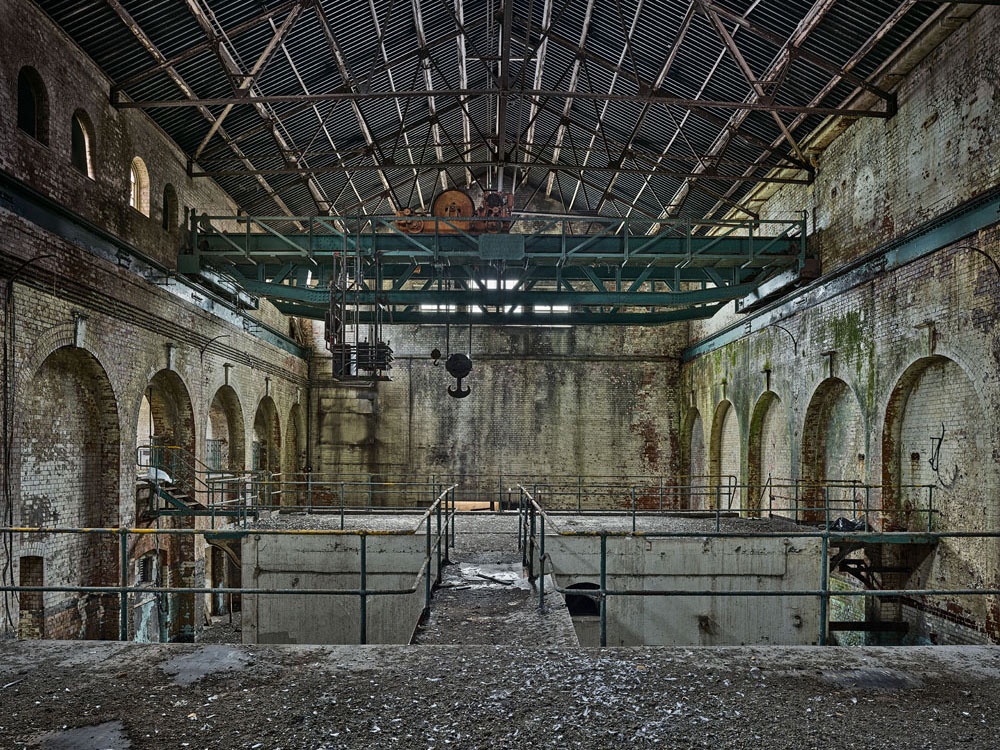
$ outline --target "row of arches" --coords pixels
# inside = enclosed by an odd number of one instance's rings
[[[20,390],[14,470],[19,478],[19,500],[16,504],[15,526],[114,527],[139,523],[127,502],[136,459],[129,439],[128,412],[134,414],[135,446],[155,443],[180,446],[186,453],[215,461],[214,469],[238,471],[248,467],[301,472],[305,454],[301,407],[294,403],[282,420],[275,400],[268,394],[259,400],[251,430],[246,429],[243,402],[233,385],[221,385],[211,397],[203,425],[198,425],[191,393],[178,371],[163,368],[151,377],[136,408],[125,407],[105,368],[88,349],[66,344],[50,353]],[[21,585],[76,586],[114,586],[120,581],[120,553],[115,536],[96,534],[46,536],[24,535],[18,542],[19,577]],[[23,595],[19,603],[21,632],[25,636],[52,638],[117,638],[119,607],[117,596],[55,593]],[[164,569],[161,582],[193,587],[195,549],[190,541],[182,551],[172,537],[163,541],[148,537],[132,540],[129,555],[130,566],[155,554],[157,566],[141,565],[128,574],[139,581],[149,568]],[[195,607],[187,603],[185,611],[172,612],[170,637],[193,629]],[[215,457],[206,449],[213,443],[221,448]]]
[[[17,84],[17,125],[20,130],[43,145],[50,145],[50,109],[48,93],[44,81],[36,69],[30,66],[23,66],[19,72]],[[85,109],[77,108],[71,116],[70,164],[89,179],[96,179],[96,133],[92,119]],[[129,166],[129,180],[128,205],[149,218],[151,197],[149,171],[143,159],[136,155]],[[179,217],[177,189],[169,182],[163,189],[161,220],[164,231],[173,231],[178,227]]]
[[[682,422],[682,460],[685,472],[693,477],[736,477],[732,506],[747,509],[759,508],[770,480],[799,480],[806,484],[854,483],[878,486],[876,501],[886,523],[901,527],[914,526],[927,502],[926,485],[934,486],[933,496],[942,518],[989,481],[985,467],[990,465],[982,404],[971,377],[955,360],[940,355],[920,358],[905,369],[890,393],[882,415],[863,408],[864,399],[841,378],[828,377],[815,386],[803,413],[791,399],[769,389],[740,412],[729,398],[718,402],[708,426],[697,408],[691,407]],[[712,507],[714,492],[691,493],[691,507]],[[806,498],[803,502],[815,504],[815,498]]]

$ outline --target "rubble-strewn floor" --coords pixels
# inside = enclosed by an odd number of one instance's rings
[[[647,648],[596,650],[458,646],[264,647],[55,642],[0,642],[0,747],[145,748],[246,748],[294,750],[328,748],[564,748],[659,747],[672,748],[936,748],[995,748],[1000,716],[1000,648],[966,647],[861,648]]]
[[[538,605],[538,590],[525,576],[517,543],[517,514],[467,514],[455,518],[455,545],[449,553],[453,564],[444,568],[441,587],[435,590],[428,618],[418,629],[413,643],[425,645],[474,645],[575,646],[578,642],[571,618],[561,595],[554,591],[551,577],[546,577],[547,594],[544,609],[540,611]]]

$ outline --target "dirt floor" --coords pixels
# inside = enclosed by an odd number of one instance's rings
[[[0,748],[234,748],[298,750],[304,748],[608,748],[616,746],[694,748],[995,748],[1000,714],[1000,649],[977,647],[916,647],[904,649],[774,648],[731,648],[533,649],[483,646],[251,647],[219,645],[147,645],[88,642],[0,642]]]
[[[996,748],[1000,713],[1000,647],[916,647],[900,648],[768,647],[579,649],[567,611],[554,593],[543,613],[537,607],[537,591],[524,577],[516,547],[515,516],[459,516],[456,545],[430,614],[412,646],[246,646],[224,642],[239,639],[238,619],[218,618],[197,644],[136,644],[109,642],[0,641],[0,748],[71,750],[214,748],[261,750],[424,748],[482,749],[663,747],[798,750],[823,747],[915,749]]]

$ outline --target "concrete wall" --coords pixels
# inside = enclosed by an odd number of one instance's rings
[[[879,261],[821,282],[776,307],[771,314],[787,332],[742,316],[740,329],[753,331],[684,365],[684,413],[701,413],[701,435],[682,434],[682,449],[693,451],[714,439],[709,416],[725,401],[733,405],[740,428],[742,481],[759,486],[773,471],[807,479],[855,479],[877,485],[932,484],[936,529],[977,531],[1000,528],[1000,503],[997,498],[1000,383],[997,378],[1000,341],[994,323],[1000,311],[1000,278],[993,263],[968,245],[1000,258],[1000,228],[995,224],[892,271]],[[856,122],[819,156],[817,179],[811,187],[781,187],[755,206],[765,218],[810,209],[810,247],[820,254],[826,274],[925,221],[999,184],[1000,166],[989,143],[1000,115],[1000,60],[994,50],[1000,27],[1000,9],[983,7],[898,84],[900,112],[887,122]],[[941,642],[1000,642],[1000,611],[994,599],[947,597],[911,602],[892,618],[907,617],[918,637]],[[1000,581],[1000,544],[982,540],[945,540],[925,564],[895,584],[949,587],[996,587]],[[889,489],[874,496],[872,523],[895,529],[926,527],[927,491]],[[701,340],[737,319],[731,307],[710,321],[692,324],[692,339]]]
[[[445,327],[389,327],[385,335],[396,352],[391,381],[365,390],[335,385],[329,378],[330,360],[319,355],[314,361],[314,467],[320,471],[411,472],[430,474],[525,474],[533,476],[584,474],[635,474],[672,475],[679,467],[676,440],[677,356],[687,333],[684,325],[651,329],[575,328],[474,328],[472,346],[473,373],[464,382],[473,392],[466,399],[452,399],[445,390],[455,383],[441,364],[434,367],[429,355],[434,347],[446,352]],[[468,352],[468,329],[451,330],[451,351]],[[492,491],[496,484],[491,480],[483,488]],[[315,351],[325,353],[320,339]]]
[[[607,588],[614,590],[759,590],[796,590],[820,588],[820,543],[814,539],[686,539],[625,537],[608,537],[607,548]],[[818,643],[820,621],[818,599],[799,597],[684,597],[610,596],[607,601],[607,646],[663,645],[682,646],[749,645],[806,645]],[[599,584],[600,554],[599,538],[546,535],[545,545],[559,587],[583,583]]]
[[[244,538],[242,545],[243,585],[252,588],[360,589],[360,535],[299,536],[295,535],[251,535]],[[373,591],[417,587],[413,594],[370,596],[367,600],[367,643],[408,644],[424,608],[426,579],[417,577],[426,558],[426,533],[411,535],[379,535],[366,537],[366,589]],[[360,642],[360,596],[285,595],[247,595],[243,597],[243,642],[258,644],[356,644]],[[431,564],[431,576],[436,579],[437,567],[435,558]]]

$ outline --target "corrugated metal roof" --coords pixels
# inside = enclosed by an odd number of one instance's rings
[[[696,218],[725,211],[748,192],[753,181],[682,177],[672,173],[707,170],[720,175],[761,177],[793,152],[771,112],[679,106],[641,99],[659,77],[677,37],[684,34],[659,94],[692,99],[743,102],[756,95],[711,17],[685,0],[512,0],[508,77],[513,90],[532,89],[538,72],[542,90],[567,93],[574,78],[576,90],[599,98],[547,97],[536,114],[528,98],[514,94],[508,99],[504,161],[558,163],[550,195],[572,210],[655,218],[667,212]],[[439,93],[435,97],[367,98],[357,101],[279,102],[234,106],[197,161],[208,173],[246,171],[239,149],[272,189],[295,213],[389,211],[390,205],[418,207],[440,188],[437,149],[441,151],[449,184],[466,185],[463,160],[496,163],[498,97],[495,93],[464,98]],[[468,88],[496,90],[503,25],[503,0],[326,0],[304,3],[298,18],[255,80],[254,96],[320,95],[352,87],[361,92],[425,91],[459,90],[463,47]],[[915,3],[902,14],[893,0],[714,0],[721,22],[753,75],[777,105],[839,107],[856,88],[856,81],[836,80],[831,71],[850,63],[855,76],[867,77],[935,10],[933,3]],[[271,0],[119,0],[140,31],[167,60],[207,40],[204,22],[212,29],[213,44],[173,65],[176,73],[199,99],[229,98],[288,16],[292,3]],[[112,6],[99,0],[39,0],[39,4],[116,82],[124,82],[159,62]],[[149,115],[191,156],[210,130],[209,118],[197,107],[149,108]],[[246,211],[275,213],[275,202],[255,175],[220,174],[216,179]],[[164,71],[128,86],[125,93],[137,102],[185,99],[185,94]],[[800,45],[828,65],[797,55],[774,87],[767,79],[781,56],[781,42],[799,34],[805,19],[819,15]],[[505,185],[516,175],[521,201],[549,180],[549,167],[506,167]],[[778,115],[797,143],[825,119],[822,114],[785,112]],[[494,167],[473,167],[478,183],[495,184]],[[270,9],[272,16],[234,34],[233,29]],[[867,38],[883,34],[866,55],[855,57]],[[215,48],[226,49],[237,70],[227,69]],[[222,116],[224,106],[208,105],[211,118]],[[751,29],[726,14],[738,14],[755,27]],[[465,34],[460,36],[456,11],[462,12]],[[426,54],[419,49],[419,37],[430,45]]]

